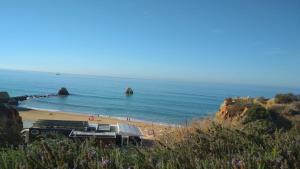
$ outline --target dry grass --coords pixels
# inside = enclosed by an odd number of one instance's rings
[[[171,134],[165,136],[165,139],[158,142],[152,148],[142,147],[107,148],[101,147],[95,142],[92,139],[82,143],[62,138],[54,138],[32,143],[25,148],[13,149],[5,149],[0,152],[0,169],[11,169],[15,168],[26,169],[41,169],[45,168],[70,169],[100,169],[105,168],[120,169],[126,169],[130,168],[137,169],[171,169],[214,168],[235,169],[254,168],[267,169],[280,168],[285,169],[300,168],[300,132],[300,128],[294,127],[287,131],[276,131],[271,134],[267,133],[255,134],[240,130],[225,128],[219,125],[215,125],[211,120],[200,123],[195,122],[186,128],[181,128]]]

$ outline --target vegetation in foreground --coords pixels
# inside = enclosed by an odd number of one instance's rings
[[[207,131],[198,130],[180,142],[168,144],[166,143],[159,143],[151,148],[136,147],[116,148],[101,148],[91,140],[85,142],[81,144],[65,139],[49,139],[32,143],[27,148],[11,149],[5,149],[0,152],[0,169],[11,169],[15,168],[30,169],[56,168],[63,169],[75,168],[80,169],[95,168],[133,168],[137,169],[158,168],[170,169],[177,168],[183,169],[202,168],[258,168],[262,169],[267,168],[300,168],[300,128],[293,128],[288,131],[277,131],[273,134],[255,135],[240,131],[221,127],[222,126],[214,125]]]
[[[292,168],[300,168],[300,128],[298,122],[289,119],[296,119],[300,109],[297,107],[299,100],[288,101],[284,103],[272,100],[260,99],[235,99],[230,104],[226,104],[224,114],[221,113],[218,120],[222,117],[234,124],[226,127],[220,124],[212,123],[209,127],[204,129],[196,125],[192,125],[186,129],[179,129],[174,133],[169,133],[152,147],[138,147],[110,148],[100,147],[94,140],[88,140],[82,143],[62,138],[50,138],[40,141],[33,142],[26,147],[12,148],[5,148],[0,151],[0,169],[7,169],[19,168],[26,169],[40,169],[47,168],[67,169],[72,168],[76,169],[121,168],[147,169],[158,168],[166,169],[221,168],[231,168],[236,169],[251,168],[255,169]],[[286,115],[287,110],[293,110],[291,114]]]

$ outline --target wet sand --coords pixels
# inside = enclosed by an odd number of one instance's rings
[[[176,127],[169,125],[163,125],[155,123],[149,123],[145,122],[124,120],[115,118],[99,116],[91,116],[84,114],[73,113],[65,112],[54,112],[42,110],[20,109],[22,110],[19,110],[21,116],[24,122],[29,121],[35,121],[40,119],[55,120],[66,120],[83,121],[87,121],[91,123],[95,123],[110,124],[124,123],[134,125],[140,128],[143,134],[143,138],[146,139],[156,139],[163,135],[176,129]]]

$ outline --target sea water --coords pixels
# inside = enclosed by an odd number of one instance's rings
[[[72,95],[65,97],[55,97],[31,99],[20,103],[20,106],[29,108],[56,111],[61,111],[114,117],[121,118],[126,118],[128,117],[132,119],[158,123],[181,124],[191,120],[213,116],[225,98],[230,97],[246,96],[255,97],[259,96],[272,97],[277,93],[285,93],[289,92],[300,93],[300,89],[279,87],[248,85],[218,84],[210,83],[170,81],[146,79],[123,78],[80,75],[48,73],[21,71],[0,70],[0,91],[7,91],[11,96],[34,95],[45,95],[58,92],[61,87],[66,87]],[[134,94],[128,97],[124,94],[127,87],[133,88]]]

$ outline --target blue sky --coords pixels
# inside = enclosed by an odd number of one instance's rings
[[[300,84],[300,0],[232,0],[224,1],[204,0],[188,0],[184,1],[170,0],[65,0],[7,0],[0,2],[0,68],[84,74],[183,80],[219,82],[224,83],[244,83],[289,86],[296,86]]]

